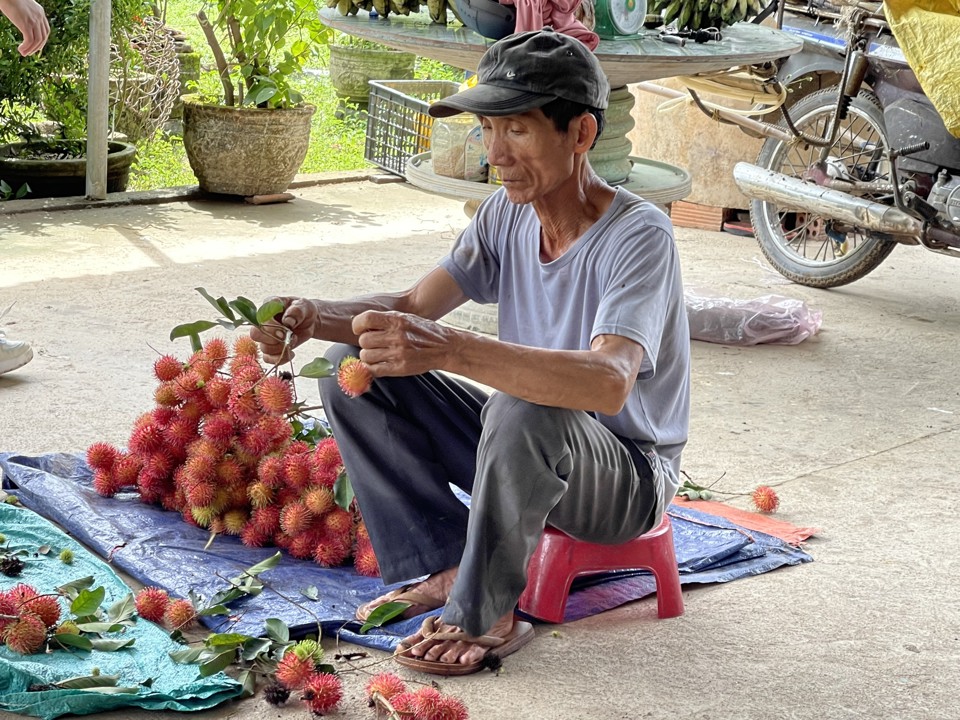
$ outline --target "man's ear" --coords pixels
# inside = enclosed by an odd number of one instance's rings
[[[572,119],[571,122],[570,131],[576,139],[574,151],[578,153],[586,153],[592,146],[598,132],[598,126],[596,118],[592,113],[586,112]]]

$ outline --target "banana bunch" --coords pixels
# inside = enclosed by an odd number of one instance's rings
[[[374,10],[384,19],[388,17],[390,13],[408,15],[412,12],[419,12],[421,8],[421,0],[326,0],[326,7],[331,8],[336,8],[341,15],[356,15],[359,10],[369,11]],[[433,22],[438,24],[447,25],[447,9],[454,11],[450,0],[425,0],[425,4]]]
[[[675,23],[677,30],[697,30],[712,27],[719,28],[749,19],[759,14],[765,7],[765,0],[652,0],[651,12],[662,14],[664,25]]]

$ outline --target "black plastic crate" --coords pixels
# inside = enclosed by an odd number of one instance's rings
[[[370,82],[368,113],[364,157],[384,169],[403,176],[407,160],[412,156],[429,150],[433,118],[428,115],[427,111],[431,102],[458,92],[459,84],[453,81],[433,80],[382,80]]]

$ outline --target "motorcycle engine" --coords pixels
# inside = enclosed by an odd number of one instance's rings
[[[942,216],[955,224],[960,224],[960,177],[952,176],[945,171],[941,171],[927,198],[928,202],[935,207]]]

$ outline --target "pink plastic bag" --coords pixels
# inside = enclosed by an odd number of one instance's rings
[[[730,345],[748,346],[765,343],[774,344],[797,344],[817,333],[822,323],[822,312],[810,309],[804,301],[776,295],[768,295],[750,300],[741,300],[722,297],[701,296],[688,291],[684,294],[691,339]]]

